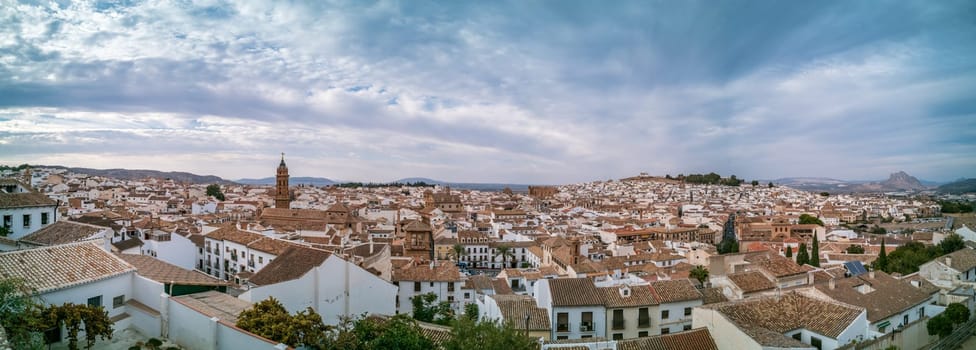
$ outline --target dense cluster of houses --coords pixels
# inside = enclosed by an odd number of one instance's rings
[[[460,314],[474,303],[481,318],[502,320],[540,339],[542,348],[639,349],[656,344],[670,348],[756,349],[837,349],[853,343],[874,343],[910,349],[929,343],[923,322],[943,311],[948,303],[960,302],[976,310],[976,250],[966,248],[924,264],[918,273],[901,277],[865,268],[881,251],[880,237],[868,237],[840,226],[874,220],[912,220],[940,215],[936,203],[918,199],[847,195],[824,196],[783,187],[699,185],[646,176],[562,186],[532,186],[527,193],[457,190],[446,186],[347,188],[289,184],[288,168],[282,158],[274,186],[222,184],[223,201],[207,195],[206,184],[190,184],[161,179],[124,180],[76,174],[57,169],[31,169],[0,180],[0,215],[9,233],[0,239],[0,276],[23,278],[49,303],[73,302],[104,306],[120,329],[133,328],[149,336],[165,336],[189,348],[271,348],[277,345],[235,328],[237,314],[249,305],[273,296],[292,312],[312,307],[330,324],[350,315],[411,313],[413,296],[432,293]],[[888,252],[913,239],[932,245],[947,234],[948,230],[885,237]],[[786,254],[815,239],[821,243],[816,266],[798,264]],[[738,253],[718,254],[715,247],[734,212],[733,229],[741,247]],[[820,219],[823,225],[798,222],[803,213]],[[976,238],[967,227],[958,233],[969,241]],[[865,253],[847,254],[850,245],[862,246]]]

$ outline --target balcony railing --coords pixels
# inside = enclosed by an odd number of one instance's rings
[[[561,323],[557,324],[557,331],[560,332],[568,332],[570,328],[570,324],[568,323]]]
[[[584,322],[580,324],[580,331],[583,332],[588,332],[593,331],[593,327],[592,323]]]
[[[650,321],[649,317],[645,317],[643,318],[639,318],[638,323],[638,327],[643,328],[650,327],[651,322]]]

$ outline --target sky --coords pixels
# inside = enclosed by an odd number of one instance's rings
[[[378,1],[0,1],[0,164],[32,164],[184,171],[233,179],[271,177],[283,151],[292,175],[363,181],[389,181],[405,177],[425,177],[448,181],[558,184],[628,177],[643,172],[659,175],[714,172],[746,179],[819,176],[854,180],[883,179],[900,169],[921,179],[943,181],[976,176],[976,2],[969,0],[923,1]]]

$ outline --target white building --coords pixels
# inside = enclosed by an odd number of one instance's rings
[[[393,270],[393,284],[399,287],[395,301],[397,313],[412,314],[413,306],[411,300],[414,296],[431,293],[437,295],[436,302],[447,302],[451,304],[456,313],[460,314],[463,310],[461,291],[463,283],[459,268],[452,263],[431,264],[427,265],[411,265]]]
[[[602,295],[597,289],[590,278],[564,278],[562,279],[544,279],[537,282],[535,291],[537,306],[546,309],[550,319],[556,325],[552,328],[551,339],[580,339],[598,337],[606,337],[606,312]]]
[[[17,180],[11,179],[0,179],[0,221],[0,225],[10,231],[5,238],[11,240],[17,240],[44,227],[53,223],[57,220],[57,202],[40,193],[34,191]]]
[[[287,247],[273,262],[266,266],[248,280],[249,289],[238,297],[254,304],[270,297],[276,297],[292,314],[310,307],[318,313],[326,324],[338,324],[341,317],[354,317],[364,313],[373,314],[392,315],[396,313],[397,287],[390,283],[354,264],[328,252],[321,250],[296,246]]]

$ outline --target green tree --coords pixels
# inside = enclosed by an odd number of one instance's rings
[[[435,348],[433,342],[424,336],[417,322],[402,314],[393,317],[386,321],[378,335],[368,342],[369,348],[375,349],[427,350]]]
[[[951,321],[948,317],[943,314],[940,314],[936,316],[929,319],[926,326],[929,335],[937,335],[941,338],[946,336],[952,333],[953,326]]]
[[[446,350],[489,349],[522,350],[531,350],[538,349],[539,345],[534,339],[521,332],[509,322],[500,323],[492,321],[476,321],[462,318],[453,324],[450,337],[440,345]],[[511,322],[525,322],[522,320],[514,320]]]
[[[816,233],[815,235],[814,233],[813,238],[811,251],[809,264],[812,266],[819,267],[820,265],[819,245]]]
[[[821,192],[820,195],[824,197],[828,197],[829,196],[829,192]]]
[[[818,218],[814,216],[807,214],[801,214],[799,218],[799,224],[815,224],[820,226],[824,226],[824,223]]]
[[[880,270],[885,272],[889,272],[888,265],[888,261],[885,243],[884,237],[882,239],[879,254],[877,259],[873,262],[873,266],[876,270]]]
[[[15,278],[0,279],[0,323],[3,327],[11,344],[16,349],[40,349],[43,344],[41,331],[46,328],[41,313],[43,308],[32,289],[26,286],[23,279]]]
[[[772,182],[769,182],[768,184],[768,188],[774,188],[774,186]]]
[[[500,256],[503,261],[502,268],[508,268],[508,258],[510,257],[514,258],[514,252],[512,248],[508,246],[504,245],[499,245],[496,249],[495,257]]]
[[[964,248],[965,246],[964,240],[957,234],[951,233],[942,240],[938,245],[940,249],[942,254],[947,254]]]
[[[68,348],[71,350],[78,350],[78,335],[81,330],[85,331],[86,348],[90,350],[98,338],[105,339],[111,339],[113,332],[113,323],[104,308],[100,306],[83,305],[67,303],[60,305],[52,305],[43,310],[43,314],[47,321],[47,325],[54,326],[64,326],[68,334]]]
[[[273,297],[269,298],[255,304],[249,309],[245,310],[239,315],[237,325],[240,328],[274,341],[283,343],[292,347],[305,346],[317,346],[325,340],[328,329],[324,324],[320,316],[310,307],[291,316],[281,303]]]
[[[8,227],[4,226],[0,226],[0,236],[5,237],[9,236],[12,232],[12,230]]]
[[[464,245],[458,244],[454,244],[452,247],[452,251],[455,261],[460,261],[461,257],[467,255],[466,249]]]
[[[792,258],[793,255],[792,248],[791,246],[787,246],[785,256],[788,258]]]
[[[865,251],[863,247],[859,245],[851,245],[844,251],[849,254],[864,254]]]
[[[476,320],[478,319],[479,311],[478,305],[474,303],[469,303],[464,306],[464,317],[470,320]]]
[[[697,279],[703,286],[708,279],[709,275],[709,271],[701,265],[697,265],[689,273],[690,277]]]
[[[447,301],[437,302],[438,296],[432,292],[415,296],[411,298],[413,309],[413,318],[419,321],[435,323],[445,325],[449,324],[454,318],[454,312],[450,305]]]
[[[944,315],[954,324],[959,324],[964,323],[968,321],[970,317],[970,312],[968,308],[964,305],[960,303],[950,303],[944,312]]]
[[[799,265],[803,265],[809,263],[810,257],[807,248],[806,243],[800,243],[798,248],[798,252],[796,255],[796,263]]]
[[[752,186],[755,187],[759,185],[759,181],[755,180],[754,179],[751,183]]]
[[[206,187],[206,194],[207,196],[211,196],[221,201],[225,200],[225,197],[221,190],[221,188],[219,184],[211,184]]]
[[[876,225],[871,229],[870,233],[878,235],[883,235],[887,234],[887,230],[884,228]]]

